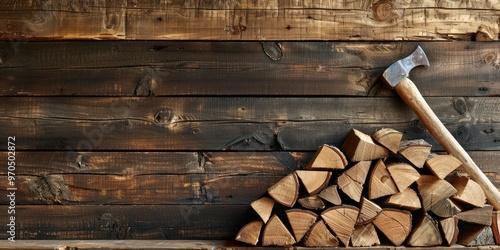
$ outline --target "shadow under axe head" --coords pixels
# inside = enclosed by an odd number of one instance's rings
[[[397,61],[387,68],[383,73],[382,77],[386,83],[390,85],[391,88],[393,88],[402,80],[409,77],[409,73],[414,67],[422,65],[426,66],[430,66],[429,62],[425,53],[419,45],[413,53],[406,57]]]

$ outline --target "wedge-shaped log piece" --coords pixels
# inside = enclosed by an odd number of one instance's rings
[[[264,223],[267,223],[270,217],[275,203],[273,199],[268,197],[263,197],[257,200],[256,200],[251,203],[251,206],[254,210],[260,217]]]
[[[457,191],[455,195],[451,198],[460,202],[471,205],[475,207],[483,207],[486,201],[486,197],[483,190],[480,185],[476,182],[470,179],[467,175],[463,174],[456,174],[452,176],[450,183],[454,186]]]
[[[422,208],[421,204],[420,199],[415,191],[411,188],[408,188],[403,191],[390,196],[386,198],[383,202],[383,206],[414,211]]]
[[[343,152],[336,147],[325,144],[318,148],[318,149],[306,167],[306,169],[313,170],[328,170],[343,169],[347,166],[348,162]]]
[[[412,224],[412,216],[410,212],[405,210],[401,210],[389,208],[384,208],[381,212],[375,219],[372,223],[396,246],[400,246],[405,240],[411,232]]]
[[[321,216],[326,223],[344,245],[345,246],[349,246],[349,241],[354,229],[354,228],[359,212],[358,208],[353,206],[345,205],[340,206],[335,206],[328,209],[322,212]]]
[[[361,132],[353,128],[352,130],[347,136],[342,146],[342,148],[347,156],[354,162],[364,161],[368,161],[385,158],[389,155],[389,150],[382,146],[376,144],[372,138],[368,135]]]
[[[292,207],[296,202],[298,198],[299,188],[299,182],[296,173],[291,173],[272,186],[268,188],[268,193],[274,200],[283,205],[288,207]]]
[[[357,223],[355,223],[359,225],[361,224],[365,224],[369,223],[375,219],[383,209],[380,206],[375,203],[364,197],[362,197],[360,205],[360,210],[359,215],[357,219]]]
[[[457,218],[461,221],[473,224],[481,225],[486,226],[491,226],[492,222],[493,212],[493,207],[488,204],[484,206],[483,207],[461,212],[457,216]]]
[[[373,139],[391,151],[391,152],[396,153],[399,149],[400,144],[403,134],[403,133],[393,129],[389,128],[382,128],[374,133],[372,136]]]
[[[422,175],[417,181],[418,188],[418,192],[422,200],[422,206],[425,211],[429,211],[433,205],[442,200],[450,197],[456,193],[456,189],[448,182],[432,175]]]
[[[456,243],[462,245],[466,246],[470,246],[473,241],[478,237],[487,226],[474,224],[471,224],[463,222],[459,222],[459,231]]]
[[[317,196],[318,195],[315,195],[311,196],[305,197],[298,199],[299,204],[300,204],[305,208],[313,210],[325,209],[325,205],[322,200],[322,199]]]
[[[323,199],[335,205],[341,205],[342,201],[337,189],[337,185],[332,185],[330,186],[325,188],[320,192],[318,196]]]
[[[449,246],[450,246],[454,245],[457,241],[458,234],[459,230],[458,225],[458,219],[456,216],[452,216],[454,217],[445,218],[439,221],[439,225],[443,234],[445,240],[445,244]]]
[[[355,201],[359,202],[362,194],[363,188],[365,181],[370,169],[371,161],[360,161],[350,168],[342,173],[337,179],[337,183],[339,188],[348,196]]]
[[[439,228],[437,223],[429,214],[425,214],[420,217],[418,221],[413,228],[412,232],[409,237],[406,243],[408,246],[421,247],[427,247],[440,245],[442,244],[442,240]]]
[[[277,215],[273,215],[270,219],[266,225],[262,234],[262,246],[290,246],[296,243],[295,239]]]
[[[498,245],[500,245],[500,211],[493,211],[492,224],[491,228],[494,236],[495,242]]]
[[[398,189],[392,178],[387,170],[385,165],[382,160],[378,160],[374,166],[368,179],[368,199],[374,199],[385,196],[394,194],[398,192]]]
[[[351,243],[353,247],[367,247],[380,244],[380,241],[374,225],[371,223],[364,225],[359,225],[355,226],[355,228],[351,237]]]
[[[425,163],[425,166],[436,176],[442,179],[443,179],[456,169],[462,165],[462,162],[455,157],[451,155],[444,155],[430,154],[427,159]]]
[[[306,238],[304,242],[304,245],[308,247],[335,247],[339,246],[339,241],[329,230],[325,224],[323,220],[318,220],[312,227]]]
[[[452,200],[448,198],[438,201],[438,202],[431,206],[430,211],[431,211],[436,215],[443,218],[446,218],[454,216],[461,212],[461,208]]]
[[[405,190],[413,183],[417,180],[419,179],[420,175],[418,171],[412,166],[408,164],[401,162],[397,162],[395,163],[391,163],[386,165],[387,169],[396,185],[399,191],[401,192]]]
[[[254,245],[254,246],[258,244],[259,239],[262,227],[264,224],[262,221],[258,220],[249,223],[242,227],[239,232],[238,232],[236,237],[235,240],[249,244]]]
[[[298,243],[303,237],[311,228],[311,227],[315,222],[318,216],[318,215],[313,212],[305,210],[299,209],[291,209],[286,211],[286,214],[294,234],[295,238],[295,239]]]
[[[423,167],[425,162],[427,158],[430,153],[432,145],[421,139],[419,140],[412,140],[402,141],[399,150],[399,154],[403,156],[416,167],[421,168]]]
[[[323,188],[327,186],[329,181],[332,174],[330,171],[319,171],[301,170],[297,170],[296,173],[305,188],[310,195],[313,195],[319,193]]]

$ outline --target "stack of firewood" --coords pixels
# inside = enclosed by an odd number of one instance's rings
[[[237,235],[236,240],[254,245],[272,246],[290,246],[296,244],[313,247],[322,246],[347,246],[362,247],[383,244],[414,246],[430,246],[459,244],[468,245],[485,228],[492,224],[492,206],[485,203],[485,195],[480,186],[465,174],[458,171],[462,163],[451,155],[431,153],[431,145],[423,140],[402,141],[402,133],[392,129],[381,129],[371,136],[354,129],[348,135],[340,149],[329,145],[324,145],[319,148],[304,170],[298,170],[288,175],[269,188],[265,196],[251,203],[252,208],[260,218],[243,226]]]

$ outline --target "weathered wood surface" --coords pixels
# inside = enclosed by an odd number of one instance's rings
[[[378,128],[390,126],[405,133],[405,139],[421,138],[431,143],[436,150],[440,148],[426,131],[412,111],[397,98],[390,97],[378,98],[262,98],[255,97],[205,98],[57,98],[7,97],[2,99],[3,107],[17,107],[3,111],[4,117],[0,117],[0,127],[11,129],[0,131],[0,139],[16,135],[18,150],[52,150],[83,151],[108,150],[251,150],[277,151],[281,149],[297,151],[312,150],[323,144],[340,145],[352,127],[370,134]],[[466,150],[499,150],[498,135],[500,129],[500,99],[493,97],[455,98],[447,97],[428,97],[428,102],[443,122]]]
[[[131,0],[109,1],[102,0],[68,1],[53,0],[40,2],[36,1],[20,0],[16,1],[4,1],[0,6],[0,39],[17,41],[32,40],[71,39],[124,39],[213,40],[475,40],[497,40],[499,34],[498,21],[500,4],[496,1],[433,1],[429,0],[421,1],[344,1],[248,1],[140,1]]]
[[[245,221],[244,217],[249,215],[249,205],[138,205],[134,206],[126,205],[112,205],[108,206],[98,205],[83,206],[69,205],[31,205],[27,206],[19,205],[16,209],[16,232],[18,241],[33,239],[55,240],[82,239],[88,240],[139,239],[190,239],[194,240],[213,239],[228,239],[233,238]],[[1,230],[0,235],[2,239],[7,239],[7,230]],[[7,206],[0,206],[3,211],[7,211]],[[3,244],[10,243],[5,240]]]
[[[234,173],[236,174],[197,174],[175,175],[124,175],[65,174],[55,175],[32,176],[16,175],[16,204],[134,204],[237,204],[248,204],[265,194],[268,188],[280,180],[284,176],[262,175],[248,175]],[[8,194],[11,187],[7,181],[0,185],[0,191]],[[9,204],[9,200],[3,199],[0,204]]]
[[[92,250],[101,248],[108,249],[132,249],[136,250],[141,249],[180,249],[184,250],[189,249],[197,250],[206,249],[235,250],[242,250],[263,249],[256,247],[247,245],[233,241],[221,240],[104,240],[42,240],[23,240],[15,243],[16,249],[37,249],[41,250],[64,249]],[[459,245],[454,245],[450,247],[443,246],[429,247],[413,247],[409,248],[401,247],[397,249],[426,250],[479,250],[481,249],[496,250],[500,249],[500,246],[480,246],[466,247]],[[309,247],[292,246],[294,247],[281,247],[277,248],[267,247],[265,249],[301,250],[312,249]],[[370,249],[385,250],[390,250],[395,248],[392,246],[371,246]],[[0,245],[0,249],[12,250],[13,244],[5,243]],[[335,249],[342,250],[351,250],[353,247],[335,247]]]
[[[424,96],[500,96],[500,87],[498,73],[500,65],[500,56],[498,52],[499,43],[455,42],[360,43],[338,42],[284,42],[277,44],[273,42],[178,42],[150,41],[146,42],[57,42],[45,43],[33,42],[18,44],[10,42],[0,42],[0,96],[137,96],[236,95],[297,96],[393,96],[394,92],[385,87],[379,78],[389,65],[411,53],[418,45],[422,46],[428,55],[431,66],[427,68],[415,68],[410,75]]]

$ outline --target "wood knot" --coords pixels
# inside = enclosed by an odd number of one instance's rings
[[[497,58],[497,54],[495,53],[489,53],[484,56],[482,61],[487,64],[492,64],[496,62]]]
[[[384,22],[393,22],[400,18],[401,14],[399,12],[396,8],[393,1],[389,0],[383,0],[375,3],[372,8],[374,17],[377,21]]]
[[[453,100],[453,106],[456,111],[461,115],[464,115],[468,113],[468,106],[466,100],[462,98],[457,98]]]
[[[283,52],[281,44],[276,42],[263,42],[262,45],[263,50],[266,55],[271,59],[274,61],[276,61],[281,60],[281,59],[283,56]]]
[[[65,184],[62,175],[49,175],[45,176],[40,176],[34,177],[28,180],[27,186],[31,193],[36,196],[39,200],[45,204],[64,204],[71,199],[71,192]]]
[[[182,120],[183,118],[179,115],[176,114],[173,110],[169,109],[159,110],[155,115],[154,118],[155,123],[165,125],[170,128],[172,128],[176,126],[178,122]]]

